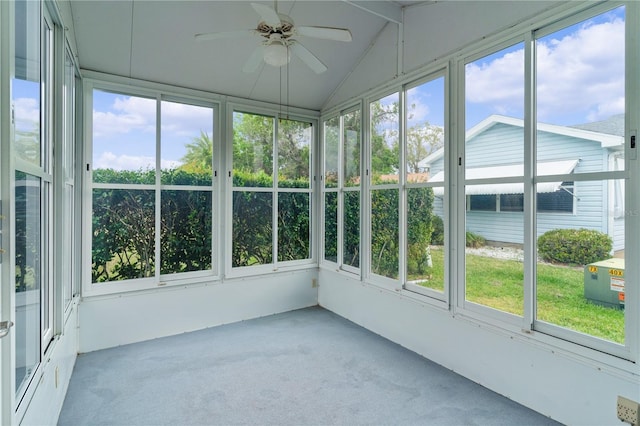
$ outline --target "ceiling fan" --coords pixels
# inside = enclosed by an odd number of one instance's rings
[[[200,41],[257,36],[262,39],[261,43],[253,52],[243,67],[243,72],[250,73],[256,71],[263,61],[272,66],[279,67],[286,65],[290,60],[291,52],[298,57],[318,75],[328,69],[320,60],[297,40],[297,36],[301,36],[336,41],[350,42],[352,38],[349,29],[312,26],[296,26],[291,17],[277,12],[277,2],[275,9],[259,3],[251,3],[252,8],[260,15],[260,21],[255,29],[195,34],[195,40]]]

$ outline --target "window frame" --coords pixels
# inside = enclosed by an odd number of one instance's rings
[[[224,174],[226,181],[223,185],[226,191],[225,201],[226,205],[225,211],[227,224],[225,228],[224,249],[226,255],[224,260],[225,276],[231,278],[243,277],[283,271],[304,269],[317,264],[318,256],[316,246],[317,235],[315,223],[317,215],[316,202],[315,154],[318,138],[318,118],[298,113],[294,113],[283,115],[272,108],[268,108],[237,102],[228,102],[226,106],[226,140],[230,142],[225,147],[226,170]],[[233,267],[232,250],[233,195],[235,191],[266,193],[272,193],[272,262],[263,264]],[[253,114],[272,118],[274,125],[273,129],[272,174],[273,179],[271,187],[234,187],[233,182],[233,113]],[[280,119],[308,123],[312,126],[309,148],[309,188],[287,188],[278,186],[278,135]],[[287,261],[278,261],[278,221],[279,193],[309,193],[309,212],[310,258]]]
[[[82,274],[82,296],[93,296],[199,283],[219,279],[220,275],[220,265],[218,252],[219,242],[217,238],[220,220],[218,171],[220,167],[220,137],[221,133],[219,116],[220,106],[219,102],[192,94],[186,94],[158,88],[149,88],[128,85],[104,79],[92,78],[85,78],[83,86],[83,103],[84,143],[82,170],[83,187],[82,214],[85,235],[91,234],[93,189],[118,189],[149,190],[154,191],[155,202],[154,207],[156,269],[153,276],[149,277],[93,283],[91,278],[92,262],[91,255],[83,259]],[[160,162],[161,128],[161,105],[163,101],[175,102],[204,107],[212,108],[213,144],[214,154],[212,184],[205,189],[211,192],[212,214],[212,261],[210,269],[169,274],[162,274],[157,263],[159,250],[161,206],[160,199],[161,191],[175,187],[161,184]],[[155,171],[155,182],[147,184],[119,184],[105,183],[96,185],[93,180],[93,90],[102,91],[119,95],[145,98],[155,101]],[[82,249],[84,253],[92,253],[92,237],[82,239]],[[182,186],[179,190],[204,190],[205,186]]]
[[[537,320],[535,310],[536,300],[535,285],[536,275],[535,260],[531,258],[536,246],[535,219],[539,214],[566,215],[571,213],[551,212],[539,212],[526,206],[536,206],[535,183],[574,181],[574,198],[580,181],[600,181],[604,184],[615,179],[638,181],[637,163],[633,168],[629,146],[625,146],[625,171],[610,171],[548,176],[536,176],[535,157],[536,124],[535,119],[535,95],[534,44],[537,36],[544,36],[614,9],[622,5],[626,5],[626,52],[625,56],[626,94],[626,110],[625,133],[639,126],[638,118],[630,112],[640,104],[639,99],[632,97],[640,85],[628,76],[637,74],[640,69],[637,51],[639,43],[635,40],[630,23],[640,17],[638,5],[616,1],[567,8],[560,19],[549,17],[537,24],[530,24],[517,32],[506,32],[493,38],[493,42],[477,44],[455,56],[453,62],[458,78],[458,123],[456,131],[461,135],[465,134],[464,123],[465,112],[464,95],[464,68],[466,64],[484,56],[494,53],[519,41],[524,41],[525,59],[525,81],[524,130],[525,138],[524,245],[525,249],[524,288],[524,315],[520,317],[464,301],[465,279],[458,280],[453,312],[486,324],[518,334],[522,332],[533,335],[540,341],[576,353],[576,345],[590,349],[590,357],[609,363],[618,358],[635,362],[640,338],[639,309],[629,308],[625,309],[625,344],[621,345],[592,336]],[[625,250],[627,258],[640,254],[638,248],[628,243],[640,227],[637,219],[625,223]],[[458,166],[456,176],[457,182],[465,182],[464,169],[464,137],[460,137],[456,145],[456,150],[461,162]],[[457,247],[464,247],[464,236],[461,231],[465,229],[464,215],[458,213],[456,228],[460,230],[456,243]],[[625,187],[626,196],[625,200],[626,212],[634,205],[640,207],[639,197]],[[637,262],[628,263],[625,273],[628,281],[640,274]],[[523,182],[515,178],[483,179],[474,184]],[[640,299],[639,291],[631,286],[626,293],[627,306]],[[464,274],[464,250],[459,250],[456,259],[457,274]],[[467,198],[463,190],[458,189],[454,205],[464,205]],[[574,214],[577,205],[574,201]]]
[[[364,118],[369,111],[364,112],[364,104],[362,100],[355,104],[351,104],[343,109],[322,116],[320,120],[322,124],[322,134],[320,139],[323,147],[322,152],[321,195],[321,236],[320,253],[322,253],[320,265],[325,266],[357,276],[362,278],[362,271],[366,270],[367,256],[362,257],[363,235],[363,210],[362,193],[367,182],[363,182],[363,156],[366,149],[365,142],[369,138],[364,133],[369,120]],[[346,186],[344,182],[344,116],[356,111],[360,113],[360,163],[360,184],[356,186]],[[345,193],[359,192],[359,268],[344,264],[344,201]],[[326,153],[324,149],[325,133],[325,123],[335,118],[339,119],[338,134],[338,178],[336,187],[325,187],[326,178],[325,161]],[[326,234],[325,207],[326,193],[337,193],[337,262],[333,262],[325,258],[325,238]]]

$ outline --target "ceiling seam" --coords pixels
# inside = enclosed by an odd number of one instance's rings
[[[130,36],[130,42],[129,63],[129,78],[133,77],[132,76],[132,68],[133,46],[133,38],[134,16],[134,8],[135,0],[131,0],[131,15]]]
[[[373,48],[385,30],[388,26],[394,24],[390,21],[387,21],[385,24],[377,34],[367,48],[359,58],[354,66],[338,85],[322,105],[320,109],[321,113],[325,109],[330,102],[335,96],[342,87],[351,76],[356,69],[357,69],[364,59]]]

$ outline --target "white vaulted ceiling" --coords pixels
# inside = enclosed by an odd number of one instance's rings
[[[259,38],[226,39],[196,42],[193,37],[197,33],[216,32],[255,28],[260,18],[248,1],[71,1],[71,7],[79,59],[81,68],[128,77],[198,89],[244,98],[279,103],[282,96],[287,97],[286,83],[280,88],[280,77],[285,82],[287,67],[277,68],[266,65],[249,74],[241,72],[245,62],[259,43]],[[356,5],[341,1],[278,1],[278,11],[291,16],[297,25],[347,28],[352,32],[353,41],[348,43],[300,37],[299,41],[328,66],[328,71],[317,75],[296,57],[292,57],[289,67],[288,96],[289,104],[300,107],[319,110],[329,96],[356,65],[380,32],[389,21]],[[374,10],[388,11],[400,17],[402,5],[416,2],[374,2]],[[259,2],[273,7],[274,2]],[[389,60],[394,61],[396,56],[391,55]]]
[[[195,41],[194,34],[255,29],[260,18],[248,0],[225,1],[185,0],[78,0],[62,1],[73,23],[71,30],[78,55],[79,65],[83,69],[243,98],[316,110],[322,110],[419,68],[464,46],[560,3],[556,1],[521,1],[506,7],[502,1],[478,1],[302,0],[277,2],[277,10],[292,17],[297,26],[321,26],[350,29],[352,42],[344,42],[298,37],[299,41],[329,68],[326,72],[317,75],[297,57],[293,56],[288,66],[281,68],[263,65],[254,73],[242,73],[242,67],[260,42],[260,37]],[[274,1],[254,1],[274,8]]]

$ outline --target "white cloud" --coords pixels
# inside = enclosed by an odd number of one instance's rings
[[[200,131],[204,131],[211,136],[213,124],[213,113],[211,108],[197,106],[171,102],[163,102],[161,106],[162,114],[162,130],[164,134],[171,133],[181,137],[198,137]]]
[[[93,169],[104,169],[108,168],[120,171],[121,170],[146,170],[155,168],[155,157],[145,156],[117,155],[108,151],[102,153],[94,162]],[[176,168],[182,164],[181,162],[161,159],[161,169],[167,169]]]
[[[15,126],[17,131],[32,131],[39,127],[40,117],[40,111],[38,99],[30,98],[18,98],[13,101],[15,120]]]
[[[587,21],[570,33],[562,32],[538,40],[536,48],[538,119],[542,121],[561,124],[573,124],[602,119],[611,115],[624,112],[624,63],[620,59],[624,57],[624,20],[611,14],[606,22]],[[485,62],[477,61],[466,67],[466,92],[467,102],[489,109],[489,113],[500,113],[509,115],[511,111],[522,111],[524,95],[523,75],[524,71],[524,49],[517,49],[502,56]]]
[[[156,101],[152,99],[124,96],[117,96],[111,105],[93,112],[93,130],[95,138],[104,138],[116,135],[121,135],[136,132],[141,132],[149,134],[155,134],[156,128]],[[170,102],[162,102],[162,127],[163,135],[170,135],[190,138],[199,136],[201,130],[207,132],[210,136],[213,123],[213,114],[211,108],[202,107]]]
[[[93,133],[96,138],[111,136],[115,134],[124,134],[139,131],[154,134],[156,129],[155,119],[156,113],[155,100],[135,97],[126,97],[117,97],[111,106],[111,110],[106,112],[94,110],[93,115]]]

